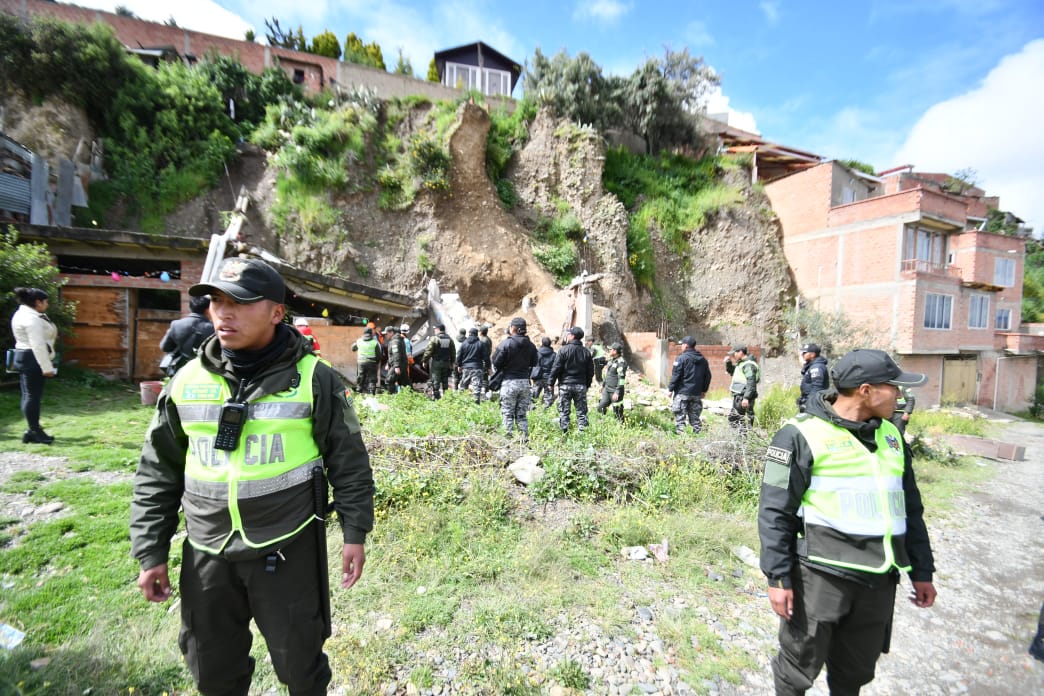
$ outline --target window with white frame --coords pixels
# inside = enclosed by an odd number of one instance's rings
[[[990,299],[988,295],[982,294],[972,294],[970,297],[969,328],[974,329],[983,329],[988,328],[989,311]]]
[[[943,267],[948,258],[949,247],[948,243],[949,239],[947,235],[941,232],[921,227],[907,226],[904,233],[903,255],[904,265],[921,270],[926,270]]]
[[[484,75],[485,83],[484,94],[490,96],[500,95],[509,96],[511,89],[511,77],[509,72],[492,69],[484,69]]]
[[[953,296],[930,293],[926,295],[924,319],[924,328],[933,329],[949,330],[951,326],[952,302]]]
[[[1010,258],[995,258],[995,267],[994,284],[1004,287],[1013,287],[1015,284],[1015,260]]]
[[[511,89],[511,76],[509,72],[505,71],[456,63],[446,62],[443,74],[443,84],[450,87],[466,90],[472,89],[477,90],[486,95],[510,95]]]
[[[995,317],[995,330],[1007,331],[1011,329],[1011,309],[997,309]]]

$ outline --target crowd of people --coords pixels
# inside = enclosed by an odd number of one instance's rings
[[[132,555],[141,563],[138,584],[146,600],[163,603],[173,596],[167,558],[182,516],[186,526],[180,569],[181,650],[201,694],[247,693],[253,673],[251,620],[264,636],[276,674],[292,694],[324,694],[333,675],[322,647],[332,628],[326,535],[328,509],[337,511],[341,529],[340,586],[348,590],[360,579],[365,561],[364,542],[374,522],[374,480],[359,421],[338,374],[318,356],[317,341],[286,323],[285,284],[277,272],[262,261],[230,257],[223,262],[214,280],[191,287],[193,298],[209,297],[210,331],[160,393],[134,479],[130,527]],[[815,343],[804,345],[800,413],[778,429],[765,453],[758,516],[762,570],[767,579],[769,605],[780,618],[779,651],[772,663],[776,694],[805,694],[825,664],[830,693],[855,694],[872,679],[878,655],[888,650],[899,573],[908,573],[913,585],[910,601],[923,609],[934,605],[933,559],[910,449],[901,435],[914,404],[908,388],[924,384],[925,375],[905,372],[882,350],[854,350],[829,367]],[[478,403],[497,380],[504,429],[528,439],[527,414],[535,399],[547,406],[557,391],[560,429],[588,428],[588,391],[596,380],[603,385],[597,409],[621,419],[627,369],[622,345],[596,346],[580,327],[571,327],[557,352],[545,336],[538,349],[528,337],[526,320],[516,316],[495,351],[476,328],[453,340],[440,325],[420,356],[437,400],[446,388],[471,389]],[[38,422],[43,379],[55,376],[54,328],[46,316],[48,297],[41,290],[18,288],[20,307],[11,323],[16,339],[14,368],[22,374],[22,407],[28,426],[23,442],[52,442]],[[702,404],[710,383],[710,369],[693,336],[685,336],[668,385],[677,432],[700,432]],[[382,362],[389,392],[408,386],[413,355],[401,328],[387,327],[381,343],[371,325],[355,345],[363,390],[375,390]],[[728,421],[740,431],[751,427],[761,369],[743,345],[733,345],[725,360],[733,399]],[[171,329],[171,352],[196,343],[200,315]]]

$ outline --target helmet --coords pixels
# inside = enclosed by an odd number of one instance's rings
[[[299,316],[294,319],[293,326],[310,326],[308,321],[305,317]]]

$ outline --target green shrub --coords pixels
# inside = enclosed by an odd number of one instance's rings
[[[535,259],[554,276],[560,285],[566,285],[575,276],[579,259],[577,244],[584,236],[582,225],[565,201],[559,201],[559,213],[557,217],[541,219],[534,231],[532,249]]]
[[[70,332],[76,315],[76,306],[72,303],[61,299],[62,280],[57,267],[53,264],[51,254],[45,244],[32,242],[19,242],[16,230],[9,225],[6,230],[0,229],[0,288],[5,289],[0,296],[0,315],[9,319],[18,308],[18,302],[13,292],[16,287],[38,288],[49,294],[48,316],[57,327],[60,342],[62,336]],[[0,345],[6,348],[14,345],[10,320],[0,321]],[[60,343],[57,350],[61,352]]]
[[[801,390],[796,386],[785,387],[780,384],[773,384],[766,393],[760,395],[755,405],[757,422],[767,432],[774,433],[789,419],[798,413],[796,402]]]
[[[584,671],[579,663],[568,658],[559,662],[550,672],[550,676],[559,684],[569,689],[580,691],[586,690],[590,684],[590,678]]]
[[[428,132],[421,132],[413,137],[410,149],[410,157],[414,172],[420,178],[422,186],[433,191],[447,191],[449,187],[449,171],[451,160],[446,147]]]

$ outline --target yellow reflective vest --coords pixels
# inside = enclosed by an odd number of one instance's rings
[[[875,435],[877,452],[871,452],[851,433],[820,418],[805,416],[788,421],[802,433],[813,455],[810,484],[804,495],[798,513],[804,520],[808,560],[815,563],[879,574],[889,572],[893,567],[905,571],[911,570],[905,547],[906,510],[903,480],[905,461],[901,435],[892,423],[883,420]]]
[[[313,469],[324,464],[312,434],[312,379],[317,359],[314,355],[304,355],[297,364],[300,375],[296,386],[284,392],[268,395],[250,403],[236,450],[220,450],[213,447],[223,403],[231,396],[226,379],[203,368],[198,358],[190,362],[175,377],[168,390],[188,440],[185,462],[185,482],[182,502],[190,544],[204,552],[219,554],[236,532],[248,547],[261,548],[292,538],[316,518],[311,490]]]

